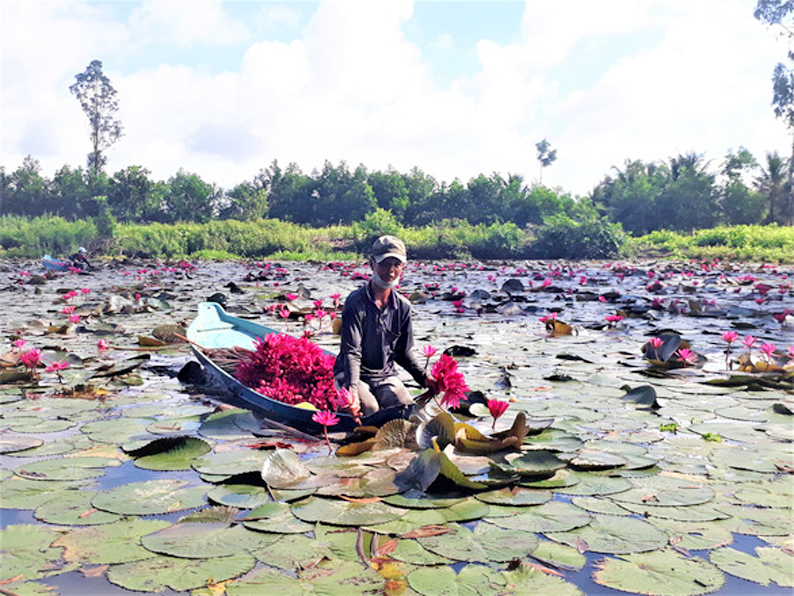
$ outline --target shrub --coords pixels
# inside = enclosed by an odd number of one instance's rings
[[[544,226],[538,229],[536,239],[530,247],[530,254],[533,258],[550,259],[557,258],[580,259],[596,259],[611,258],[617,256],[622,246],[624,238],[620,224],[610,223],[606,218],[593,216],[578,222],[564,215],[556,215],[549,218]]]

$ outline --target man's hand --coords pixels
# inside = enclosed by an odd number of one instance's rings
[[[427,375],[425,381],[425,387],[434,395],[438,394],[439,390],[438,384],[434,377]]]

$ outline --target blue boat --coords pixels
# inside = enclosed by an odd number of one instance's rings
[[[246,386],[213,362],[206,350],[239,347],[254,350],[256,339],[280,331],[227,314],[221,305],[213,302],[206,302],[199,305],[198,314],[187,329],[187,336],[194,353],[207,374],[221,385],[229,395],[228,404],[249,409],[260,416],[303,432],[318,434],[323,433],[323,427],[312,420],[313,410],[294,406],[267,397]],[[379,426],[394,418],[408,418],[414,407],[396,407],[382,410],[361,420],[361,426]],[[352,432],[359,424],[350,414],[337,413],[340,421],[337,425],[330,427],[331,431]]]
[[[54,258],[50,254],[45,254],[42,260],[42,263],[45,269],[49,271],[62,272],[68,271],[70,264],[67,262],[61,261]]]

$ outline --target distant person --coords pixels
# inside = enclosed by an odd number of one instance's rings
[[[70,262],[73,267],[83,269],[91,269],[92,267],[90,263],[87,258],[87,250],[81,246],[76,252],[68,257]]]
[[[407,256],[404,242],[393,236],[381,236],[373,244],[369,263],[373,271],[371,280],[348,296],[343,307],[340,351],[334,365],[335,381],[339,387],[350,391],[355,409],[359,405],[362,415],[367,416],[383,408],[410,405],[414,403],[409,392],[397,375],[395,363],[407,370],[417,383],[424,387],[435,388],[435,380],[426,374],[413,355],[413,334],[410,302],[394,290],[402,275]]]

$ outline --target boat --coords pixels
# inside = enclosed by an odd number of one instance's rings
[[[207,352],[212,350],[238,347],[253,350],[257,339],[280,331],[261,325],[253,321],[232,316],[218,303],[205,302],[199,304],[198,313],[187,329],[186,336],[196,357],[208,376],[219,384],[228,396],[224,401],[232,405],[245,408],[266,419],[299,431],[316,435],[323,433],[323,426],[313,421],[312,416],[316,410],[299,407],[269,398],[246,386],[215,363]],[[329,429],[333,432],[339,431],[350,432],[359,426],[379,426],[395,418],[407,418],[413,410],[412,405],[382,409],[358,422],[351,414],[336,412],[340,422]]]
[[[42,260],[42,263],[45,269],[49,271],[62,272],[69,271],[70,263],[58,260],[54,258],[49,254],[45,254]]]

